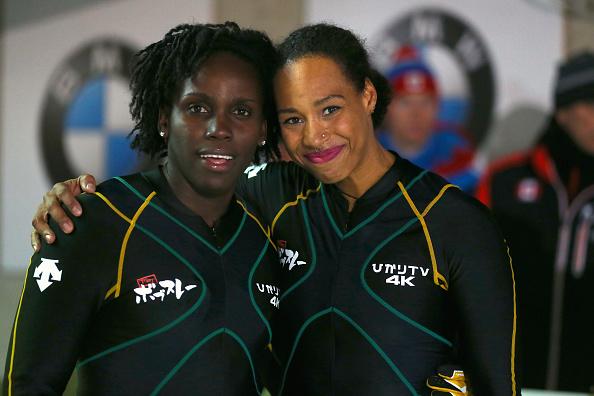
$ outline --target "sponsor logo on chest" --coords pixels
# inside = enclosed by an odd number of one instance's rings
[[[386,276],[385,283],[391,284],[395,286],[408,287],[414,287],[416,279],[419,277],[427,277],[429,273],[429,269],[418,266],[411,265],[384,263],[372,263],[372,269],[374,273],[383,274]]]
[[[280,290],[277,286],[269,284],[261,283],[256,283],[257,289],[261,294],[267,294],[272,296],[270,300],[270,304],[274,306],[275,308],[279,308],[279,302],[280,302],[279,298]]]
[[[138,287],[134,289],[136,304],[146,303],[150,301],[156,301],[163,302],[166,298],[171,299],[175,297],[178,301],[181,299],[185,292],[193,289],[198,286],[194,284],[183,285],[182,281],[178,279],[170,280],[164,280],[158,281],[154,273],[137,279],[137,283]]]
[[[286,267],[289,271],[293,270],[297,266],[302,266],[307,264],[302,255],[300,260],[300,253],[296,250],[292,250],[287,248],[287,242],[284,240],[277,241],[279,260],[282,268]]]

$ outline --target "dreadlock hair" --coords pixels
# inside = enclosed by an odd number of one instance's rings
[[[258,164],[261,159],[272,160],[281,156],[278,150],[278,123],[272,88],[272,79],[277,59],[277,54],[271,41],[265,33],[248,29],[241,29],[235,22],[227,22],[223,24],[182,24],[173,28],[159,41],[148,46],[136,53],[130,85],[132,96],[130,104],[130,112],[135,125],[129,136],[134,137],[130,146],[153,157],[159,153],[164,153],[166,146],[158,131],[159,111],[163,109],[170,110],[183,81],[193,76],[207,59],[216,52],[226,51],[244,59],[256,69],[261,83],[264,107],[263,112],[267,125],[267,144],[263,147],[258,146],[254,160]]]
[[[377,101],[372,117],[374,129],[380,126],[386,113],[392,94],[389,84],[383,75],[371,67],[368,53],[362,41],[351,31],[329,24],[321,23],[303,27],[291,33],[277,48],[279,55],[279,68],[303,57],[318,55],[328,57],[338,64],[345,75],[359,92],[363,91],[366,79],[370,80],[377,92]]]

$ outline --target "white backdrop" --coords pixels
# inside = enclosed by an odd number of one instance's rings
[[[2,140],[0,158],[0,228],[2,232],[0,266],[9,271],[24,271],[31,252],[29,244],[30,218],[42,195],[51,186],[43,168],[39,142],[39,122],[42,103],[51,75],[65,58],[80,45],[98,37],[108,36],[121,38],[140,48],[161,38],[167,30],[180,23],[191,22],[208,22],[213,20],[213,5],[211,0],[178,0],[174,3],[158,0],[122,0],[102,3],[96,6],[70,12],[48,20],[7,31],[2,38],[2,64],[0,68],[2,114],[0,130]]]

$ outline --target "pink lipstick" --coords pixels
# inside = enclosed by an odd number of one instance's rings
[[[330,161],[337,157],[344,148],[344,144],[339,146],[335,146],[325,150],[317,152],[312,152],[304,155],[308,160],[315,164],[322,164]]]

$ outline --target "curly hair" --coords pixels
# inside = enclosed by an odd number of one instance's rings
[[[133,137],[131,147],[153,157],[159,153],[163,153],[167,145],[159,135],[158,124],[160,109],[172,109],[177,93],[183,81],[195,74],[208,57],[217,52],[226,51],[244,59],[255,68],[260,79],[264,101],[263,113],[267,124],[267,144],[257,149],[254,160],[257,164],[261,159],[272,160],[280,156],[278,149],[279,130],[273,95],[272,78],[277,60],[277,53],[271,41],[265,33],[248,29],[241,29],[236,23],[228,22],[222,24],[181,24],[170,30],[161,40],[146,47],[136,54],[130,84],[131,93],[130,112],[135,125],[129,136]]]
[[[372,118],[375,129],[380,126],[385,115],[393,93],[385,77],[371,66],[368,53],[362,41],[353,32],[331,24],[320,23],[303,27],[291,33],[277,48],[279,55],[279,67],[306,56],[320,55],[328,57],[338,64],[345,75],[359,92],[363,91],[366,78],[371,81],[377,92],[377,103]]]

